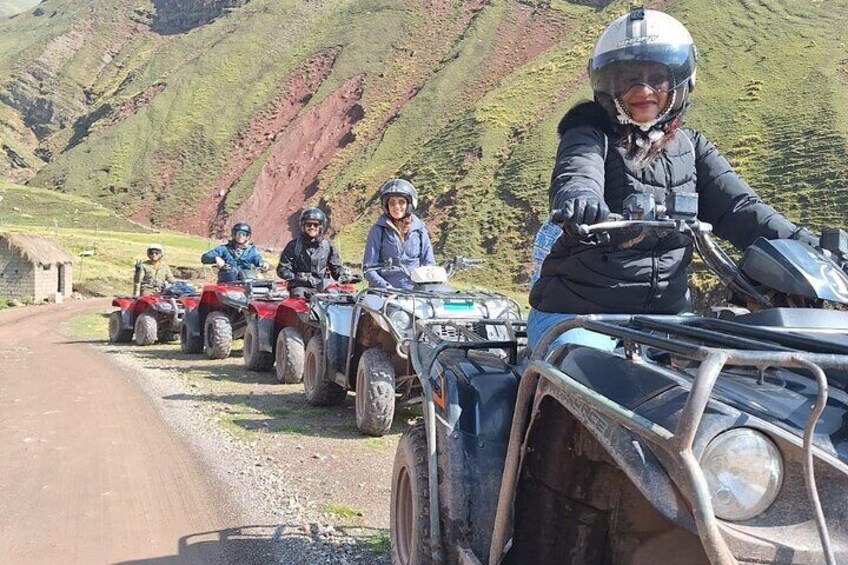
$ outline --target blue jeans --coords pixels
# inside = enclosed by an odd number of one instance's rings
[[[618,339],[581,328],[575,328],[560,335],[551,345],[548,351],[551,351],[560,345],[565,343],[581,345],[607,351],[611,351],[615,349]],[[535,350],[545,333],[557,323],[577,317],[575,314],[552,313],[540,311],[531,308],[527,321],[528,345],[531,350]]]

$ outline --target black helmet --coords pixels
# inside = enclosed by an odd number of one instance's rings
[[[671,16],[659,11],[636,8],[628,14],[617,19],[604,31],[596,43],[592,57],[589,62],[588,71],[595,98],[606,110],[612,119],[624,124],[631,124],[646,132],[655,129],[661,129],[683,113],[688,105],[689,94],[695,85],[697,51],[692,38],[685,26]],[[619,98],[634,84],[646,84],[654,90],[661,90],[669,94],[668,106],[651,123],[638,123],[633,121]],[[634,67],[642,67],[635,77],[628,78],[627,73],[633,71]]]
[[[417,192],[415,188],[409,181],[402,179],[393,179],[386,182],[380,189],[380,197],[381,207],[384,212],[388,212],[387,204],[390,197],[395,196],[400,196],[405,198],[407,202],[406,216],[410,215],[416,210],[418,202]]]
[[[306,221],[318,221],[321,225],[321,231],[325,230],[327,226],[327,218],[325,213],[318,208],[312,207],[313,208],[308,208],[302,211],[299,218],[299,224],[301,228],[303,232],[303,226]]]
[[[247,233],[248,237],[252,236],[252,231],[250,225],[244,222],[238,222],[232,226],[231,231],[231,237],[234,238],[237,231],[241,231]]]

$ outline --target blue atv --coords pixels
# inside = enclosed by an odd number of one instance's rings
[[[463,320],[422,320],[409,354],[424,391],[424,421],[407,429],[399,443],[393,470],[391,504],[391,556],[395,564],[549,564],[848,563],[848,318],[847,235],[840,231],[824,232],[819,250],[795,241],[755,241],[736,265],[710,237],[710,226],[696,220],[697,194],[676,194],[665,211],[649,202],[626,202],[626,217],[578,229],[585,239],[613,238],[625,245],[635,238],[684,233],[693,238],[702,258],[744,306],[721,310],[722,317],[597,315],[576,317],[549,330],[535,352],[521,351],[522,325],[501,321],[510,337],[492,341],[462,330]],[[572,328],[583,328],[619,340],[613,352],[566,344],[549,349],[558,336]],[[447,338],[433,328],[447,324],[456,327],[457,338]]]

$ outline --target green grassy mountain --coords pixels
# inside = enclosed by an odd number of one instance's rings
[[[627,10],[630,2],[578,0],[43,0],[37,8],[0,22],[0,176],[30,185],[82,195],[138,222],[206,235],[237,219],[250,219],[262,243],[279,244],[289,239],[292,219],[304,203],[320,203],[328,208],[344,256],[351,260],[361,253],[365,233],[375,216],[374,195],[382,181],[398,174],[412,180],[420,190],[423,215],[442,255],[461,253],[490,259],[484,278],[494,287],[517,288],[527,279],[530,241],[545,211],[558,120],[575,101],[589,96],[584,69],[593,44],[604,25]],[[690,28],[702,54],[689,122],[712,139],[757,191],[793,219],[813,226],[845,223],[848,202],[848,0],[798,2],[794,0],[680,0],[647,3],[670,11]]]

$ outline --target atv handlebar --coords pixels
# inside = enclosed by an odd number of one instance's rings
[[[656,205],[652,195],[630,195],[624,202],[625,214],[611,214],[606,221],[589,225],[564,222],[562,210],[555,210],[551,215],[551,221],[563,225],[563,229],[581,240],[605,244],[611,244],[611,235],[631,231],[634,236],[615,243],[616,247],[625,248],[633,246],[649,234],[660,235],[678,233],[690,238],[707,267],[717,275],[723,285],[765,308],[773,306],[771,299],[758,290],[720,246],[712,239],[712,225],[697,219],[697,195],[677,193],[669,199],[670,207]]]

